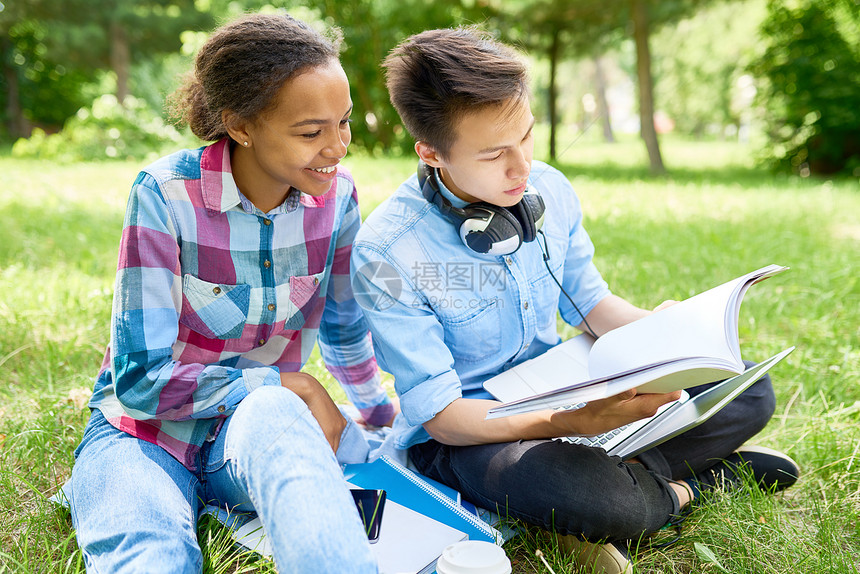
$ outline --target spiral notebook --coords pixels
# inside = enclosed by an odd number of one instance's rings
[[[462,503],[456,491],[411,471],[388,457],[384,455],[370,463],[352,464],[343,465],[345,479],[351,484],[361,488],[386,490],[387,499],[465,533],[470,540],[482,540],[501,544],[504,540],[502,533],[482,519],[471,506]],[[383,513],[383,525],[386,518]]]

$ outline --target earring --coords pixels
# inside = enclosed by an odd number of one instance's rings
[[[247,147],[249,144],[249,142],[248,141],[244,141],[243,144],[243,146]]]

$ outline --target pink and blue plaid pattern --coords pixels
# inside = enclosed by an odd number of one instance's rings
[[[341,168],[329,192],[318,198],[294,190],[280,207],[265,215],[239,193],[232,176],[226,139],[212,145],[167,156],[142,171],[132,187],[123,230],[113,306],[110,344],[89,406],[100,409],[114,427],[161,446],[191,470],[196,470],[198,449],[245,396],[261,385],[280,385],[279,373],[300,371],[318,341],[326,365],[369,424],[381,424],[391,419],[394,410],[381,386],[366,323],[352,295],[349,278],[350,247],[361,223],[352,176]]]

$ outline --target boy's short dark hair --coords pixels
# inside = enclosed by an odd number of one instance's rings
[[[429,145],[443,157],[447,156],[456,138],[456,122],[464,115],[476,112],[490,106],[508,104],[528,97],[528,81],[526,68],[514,51],[473,27],[430,30],[409,37],[392,50],[384,62],[388,89],[391,101],[412,137]]]

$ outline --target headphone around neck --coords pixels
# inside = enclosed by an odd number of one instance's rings
[[[518,203],[508,208],[494,205],[486,202],[471,203],[462,208],[455,207],[440,191],[437,179],[439,171],[419,160],[417,172],[419,185],[423,194],[427,201],[437,206],[443,214],[457,225],[461,239],[466,246],[478,253],[496,255],[508,255],[515,252],[525,242],[533,241],[544,223],[545,205],[539,193],[530,184]]]

